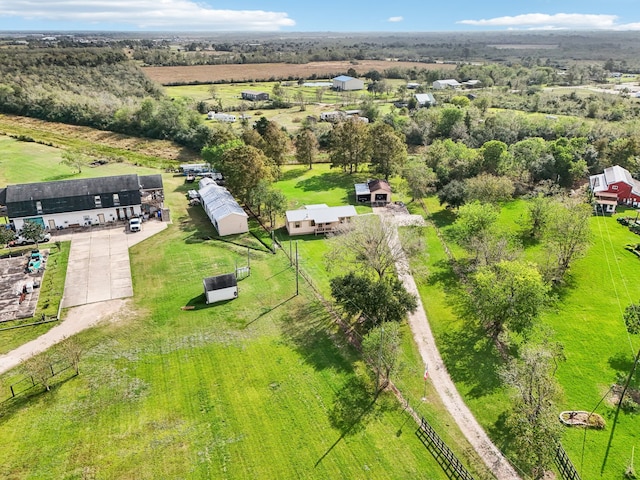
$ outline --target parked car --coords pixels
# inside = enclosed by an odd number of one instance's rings
[[[129,220],[129,230],[132,232],[137,232],[141,231],[141,222],[140,218],[133,218]]]
[[[21,245],[25,245],[37,243],[33,240],[25,238],[20,235],[18,235],[14,240],[9,243],[10,246]],[[51,237],[50,233],[45,233],[38,239],[38,243],[45,243],[50,241]]]

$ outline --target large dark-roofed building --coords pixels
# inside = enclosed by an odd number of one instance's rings
[[[6,186],[6,200],[7,214],[17,230],[21,229],[25,220],[34,221],[49,229],[56,229],[74,226],[84,226],[108,223],[142,215],[142,189],[162,192],[162,179],[160,175],[140,176],[133,174],[116,176],[11,185]]]

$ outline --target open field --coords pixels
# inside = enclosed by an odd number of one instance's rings
[[[86,149],[95,154],[99,154],[120,156],[132,163],[136,163],[139,155],[141,161],[154,159],[162,158],[166,162],[173,161],[188,162],[198,158],[197,154],[185,148],[165,140],[146,139],[85,127],[44,121],[28,117],[23,117],[5,114],[0,114],[0,134],[15,136],[21,135],[31,137],[38,142],[54,146],[66,147],[71,146]]]
[[[563,389],[563,398],[558,406],[559,410],[594,410],[605,418],[607,425],[604,431],[565,430],[563,444],[583,478],[620,479],[631,457],[632,447],[640,446],[635,435],[640,425],[637,415],[631,412],[620,413],[609,452],[607,448],[612,431],[615,409],[610,396],[605,396],[609,387],[627,373],[639,345],[637,339],[627,335],[621,309],[640,297],[640,286],[636,283],[638,259],[623,248],[628,243],[638,243],[638,237],[616,222],[614,217],[594,217],[590,220],[595,238],[586,256],[575,263],[567,286],[559,290],[557,303],[545,312],[541,320],[555,332],[554,339],[562,343],[567,360],[559,366],[557,377]],[[453,378],[472,411],[500,448],[509,453],[509,439],[504,430],[504,416],[508,406],[507,393],[500,383],[496,370],[503,363],[482,334],[469,329],[464,321],[457,316],[453,307],[457,304],[456,281],[439,240],[428,228],[425,233],[428,255],[415,262],[413,268],[424,275],[420,283],[421,295],[444,359]],[[503,207],[500,220],[504,228],[514,231],[517,220],[524,212],[524,201],[516,201]],[[439,206],[436,199],[428,199],[427,204],[433,221],[442,228],[445,235],[455,215]],[[528,259],[541,261],[542,250],[533,244],[525,253]],[[461,249],[449,242],[456,256],[462,255]]]
[[[320,78],[326,78],[346,73],[349,68],[353,68],[361,75],[371,70],[383,70],[395,67],[449,71],[455,69],[455,64],[432,64],[412,62],[362,60],[353,63],[348,61],[324,62],[313,62],[302,64],[269,63],[259,64],[243,64],[155,67],[141,67],[146,75],[154,81],[164,85],[170,84],[191,83],[240,82],[276,79],[299,78],[309,79],[313,76]]]
[[[394,397],[385,393],[372,403],[370,378],[356,351],[344,343],[332,318],[303,282],[296,298],[294,272],[285,256],[251,251],[251,276],[239,283],[240,299],[207,307],[203,302],[201,277],[230,271],[246,259],[246,249],[213,240],[202,240],[215,234],[201,209],[186,207],[184,178],[164,173],[165,191],[174,222],[166,231],[134,247],[131,252],[135,299],[132,308],[114,321],[78,335],[86,349],[79,376],[65,379],[48,393],[37,393],[0,407],[1,450],[0,476],[4,478],[273,478],[408,478],[441,479],[448,478],[414,434],[415,424]],[[421,381],[422,366],[417,364],[410,337],[405,330],[404,370],[407,397],[414,408],[429,418],[478,478],[489,478],[445,412],[430,386]],[[11,371],[1,379],[0,398],[6,398],[8,385],[19,377]],[[193,305],[193,310],[181,311],[182,305]],[[426,393],[429,400],[423,403],[418,399]]]

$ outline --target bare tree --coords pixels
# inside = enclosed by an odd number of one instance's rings
[[[24,374],[32,378],[35,383],[39,383],[43,385],[47,391],[50,391],[51,381],[53,374],[51,365],[53,364],[51,357],[47,354],[40,354],[26,361],[23,365],[23,370]]]
[[[79,367],[80,361],[84,353],[84,349],[77,339],[73,337],[66,337],[63,342],[59,343],[59,349],[66,360],[68,360],[74,369],[77,376],[79,373]]]
[[[396,238],[395,226],[388,222],[382,221],[378,216],[360,216],[352,218],[350,222],[341,224],[330,236],[331,240],[331,249],[327,257],[328,268],[340,268],[340,266],[348,266],[353,269],[365,268],[374,270],[380,279],[388,273],[394,272],[397,264],[404,265],[407,255],[413,255],[415,241],[411,239],[405,239],[405,250]]]

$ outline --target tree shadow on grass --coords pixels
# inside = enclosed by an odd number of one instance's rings
[[[385,412],[397,407],[396,403],[383,394],[377,395],[374,386],[364,378],[352,375],[337,393],[329,415],[329,421],[332,427],[340,432],[340,436],[315,463],[316,468],[345,437],[351,436],[363,431],[372,419]]]
[[[609,366],[616,371],[614,382],[620,385],[626,383],[629,374],[634,363],[634,358],[629,354],[619,352],[608,359]],[[630,382],[629,387],[634,390],[638,390],[640,387],[640,377],[637,370],[636,371]]]
[[[460,281],[453,269],[452,262],[447,259],[445,260],[441,260],[434,263],[429,272],[427,282],[430,285],[441,285],[445,291],[449,293],[457,291],[460,286]]]
[[[479,398],[493,392],[502,385],[498,372],[503,364],[492,342],[480,328],[469,324],[463,328],[454,332],[445,333],[442,337],[440,351],[449,373],[455,382],[463,382],[470,386],[469,395],[473,398]]]
[[[443,228],[452,225],[455,221],[457,217],[456,213],[450,209],[442,209],[430,215],[430,219],[437,228]]]
[[[302,357],[306,363],[310,364],[317,370],[332,369],[343,372],[353,373],[352,361],[355,359],[353,350],[346,344],[339,345],[340,338],[334,338],[329,334],[334,328],[333,319],[324,306],[319,301],[313,301],[304,305],[296,304],[287,306],[287,314],[283,316],[281,327],[284,337]]]
[[[296,186],[304,191],[325,192],[335,189],[344,189],[344,195],[340,200],[344,202],[349,200],[350,194],[354,189],[354,184],[360,179],[355,175],[349,175],[342,172],[333,171],[335,172],[328,172],[313,176],[307,179],[302,180],[297,183]]]
[[[301,176],[310,170],[307,168],[295,168],[290,170],[289,170],[282,173],[281,174],[279,178],[279,181],[287,181],[292,180]]]
[[[69,179],[77,176],[79,174],[76,172],[72,173],[55,175],[43,178],[42,181],[44,182],[57,181]]]

